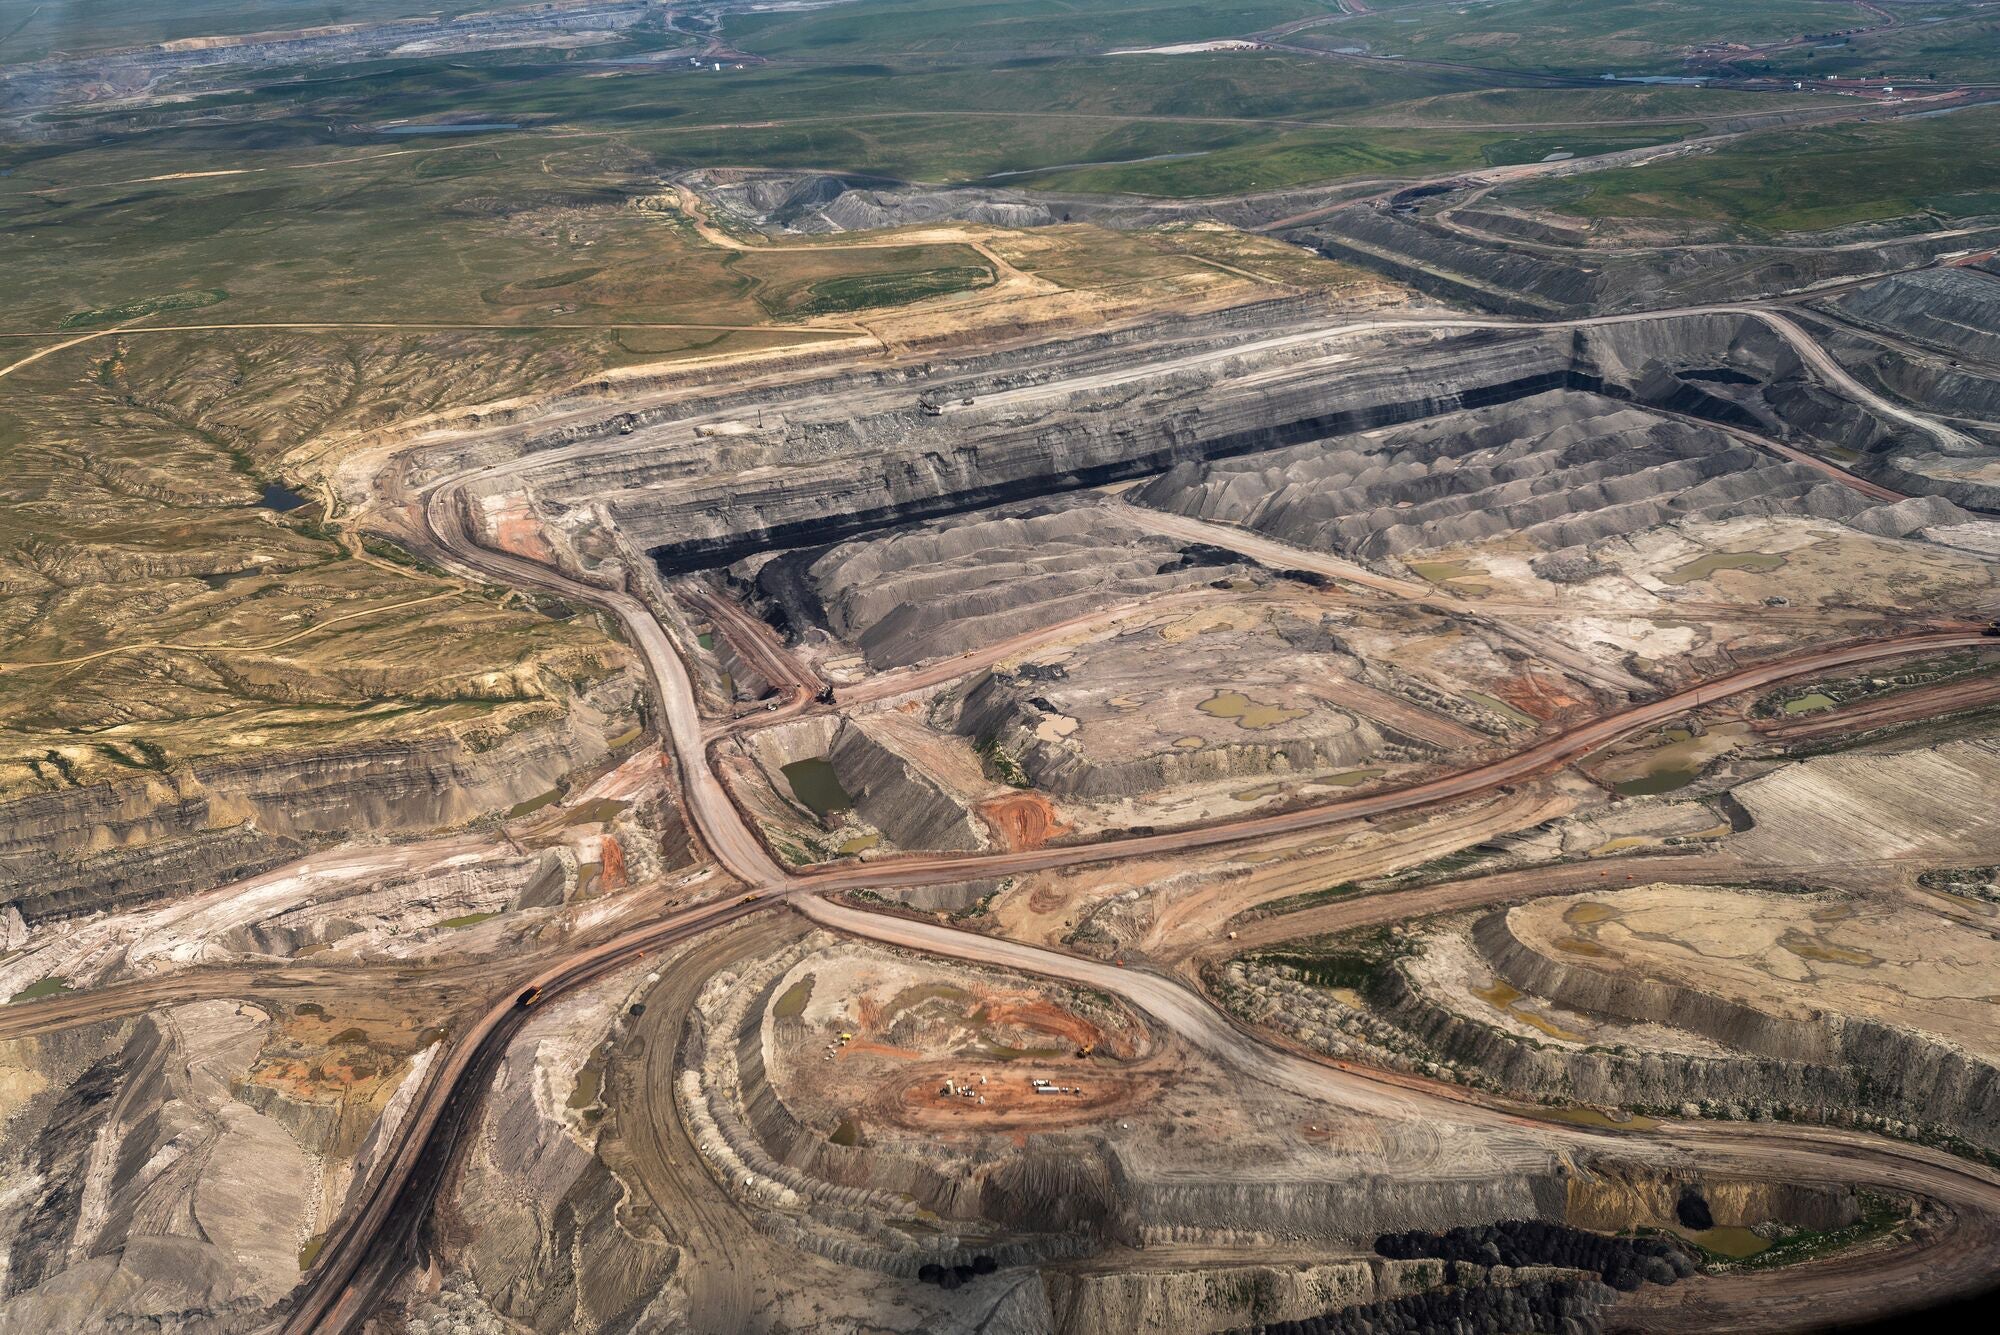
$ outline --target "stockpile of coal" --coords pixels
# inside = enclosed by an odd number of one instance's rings
[[[1597,1280],[1531,1280],[1517,1285],[1447,1288],[1342,1309],[1306,1319],[1252,1327],[1232,1335],[1418,1335],[1450,1331],[1457,1335],[1526,1335],[1530,1332],[1559,1332],[1563,1335],[1593,1335],[1601,1329],[1599,1314],[1615,1295]]]
[[[1552,1266],[1595,1272],[1613,1289],[1630,1292],[1649,1282],[1667,1286],[1698,1271],[1694,1259],[1672,1239],[1660,1237],[1611,1237],[1537,1220],[1511,1220],[1489,1225],[1460,1227],[1443,1234],[1413,1232],[1382,1234],[1375,1243],[1377,1253],[1390,1259],[1436,1259],[1488,1266]]]

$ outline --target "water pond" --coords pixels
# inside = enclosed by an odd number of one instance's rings
[[[1663,576],[1664,583],[1682,585],[1706,579],[1721,570],[1741,570],[1760,573],[1778,569],[1787,563],[1783,555],[1749,552],[1711,552],[1679,567]]]
[[[1232,719],[1245,729],[1256,730],[1268,729],[1303,716],[1308,710],[1255,701],[1240,691],[1222,691],[1197,706],[1201,711],[1214,717]]]
[[[273,482],[262,485],[259,505],[279,513],[285,513],[302,507],[309,503],[309,498],[281,484]]]
[[[782,771],[797,799],[816,814],[823,816],[851,809],[854,804],[851,796],[842,785],[832,765],[824,758],[811,758],[784,765]]]

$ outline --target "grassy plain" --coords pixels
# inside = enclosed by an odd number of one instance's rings
[[[1246,146],[1204,151],[1195,157],[1080,168],[1034,175],[1032,184],[1080,192],[1178,196],[1221,195],[1359,178],[1400,179],[1481,166],[1538,161],[1557,151],[1583,154],[1672,142],[1699,127],[1670,125],[1653,128],[1618,128],[1521,135],[1488,131],[1340,129],[1292,132]]]
[[[1679,74],[1688,49],[1713,43],[1757,44],[1784,40],[1800,34],[1869,26],[1882,20],[1863,6],[1829,0],[1761,0],[1752,6],[1723,0],[1509,0],[1505,4],[1483,3],[1438,7],[1402,6],[1312,30],[1298,40],[1329,47],[1359,46],[1374,54],[1398,54],[1417,59],[1458,62],[1485,67],[1583,74]]]
[[[1840,126],[1748,136],[1714,152],[1634,168],[1600,172],[1522,187],[1509,193],[1510,199],[1583,217],[1627,219],[1663,218],[1733,223],[1770,233],[1828,228],[1854,222],[1928,213],[1947,218],[2000,213],[2000,184],[1990,164],[2000,159],[2000,107],[1983,107],[1947,115],[1898,122]]]
[[[1028,54],[1186,43],[1239,36],[1287,22],[1328,13],[1330,7],[1310,0],[1155,0],[1135,6],[1123,0],[874,0],[870,3],[731,16],[725,28],[738,45],[761,54],[845,59],[903,53]]]

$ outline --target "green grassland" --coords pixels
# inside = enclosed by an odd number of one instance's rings
[[[1332,12],[1333,6],[1308,0],[1161,0],[1135,5],[1125,0],[871,0],[810,10],[729,16],[725,29],[742,48],[762,54],[851,59],[857,54],[910,53],[1048,53],[1183,43],[1239,36],[1294,20]]]
[[[1769,53],[1749,68],[1795,78],[1818,78],[1886,75],[1895,78],[1935,78],[1957,81],[1991,81],[2000,77],[2000,17],[1987,5],[1963,2],[1917,6],[1896,6],[1892,9],[1901,22],[1895,27]]]
[[[46,161],[0,186],[0,293],[17,328],[95,326],[150,313],[167,322],[414,320],[500,324],[697,322],[724,325],[767,324],[772,316],[757,294],[765,282],[783,282],[793,261],[780,254],[740,256],[708,246],[637,203],[657,183],[648,163],[532,138],[505,142],[293,156],[234,175],[153,181],[164,155],[110,150]],[[904,268],[921,271],[980,264],[974,251],[948,245],[910,248]],[[110,182],[62,184],[61,166],[84,165]],[[255,164],[255,154],[223,159],[203,155],[205,170],[227,160]],[[878,261],[859,251],[849,264],[870,270]]]
[[[1399,124],[1482,124],[1537,123],[1589,126],[1615,125],[1633,120],[1726,122],[1734,117],[1843,105],[1837,95],[1749,92],[1710,87],[1609,85],[1600,89],[1485,89],[1393,104],[1364,121]]]
[[[1509,191],[1511,200],[1590,218],[1660,218],[1732,223],[1769,233],[1822,229],[1859,221],[1928,213],[1949,218],[2000,212],[2000,182],[1991,165],[2000,158],[2000,108],[1983,107],[1946,116],[1748,136],[1712,153],[1634,168],[1593,173]]]
[[[1301,42],[1329,47],[1363,46],[1373,53],[1501,68],[1593,75],[1609,72],[1626,74],[1679,73],[1687,48],[1715,42],[1751,44],[1783,40],[1804,33],[1868,26],[1881,20],[1859,5],[1829,0],[1763,0],[1751,5],[1723,0],[1507,0],[1503,2],[1411,9],[1356,18],[1298,35]]]
[[[1489,131],[1343,129],[1293,132],[1241,147],[1231,147],[1182,160],[1108,165],[1041,174],[1031,178],[1033,184],[1082,192],[1177,196],[1222,195],[1349,179],[1401,179],[1482,166],[1538,161],[1558,151],[1586,154],[1674,141],[1698,126],[1664,126],[1660,128],[1547,133],[1527,136]]]

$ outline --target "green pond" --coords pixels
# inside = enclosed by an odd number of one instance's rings
[[[523,801],[510,808],[507,814],[507,819],[516,819],[547,807],[559,801],[562,795],[561,788],[552,788],[537,796]]]
[[[462,928],[475,926],[500,916],[499,910],[467,914],[443,920],[438,925],[445,928]]]
[[[1786,702],[1783,707],[1785,713],[1794,715],[1834,707],[1839,703],[1831,697],[1821,692],[1813,692]]]
[[[715,647],[716,640],[713,632],[700,632],[697,637],[699,646],[704,650],[712,651]]]
[[[608,823],[631,805],[628,801],[614,798],[599,798],[583,804],[570,814],[566,821],[567,825],[575,825]]]
[[[823,758],[811,758],[784,765],[781,770],[798,800],[818,815],[824,816],[853,808],[853,799],[843,786],[830,762]]]
[[[11,1000],[15,1002],[31,1001],[56,995],[71,990],[71,985],[67,979],[60,976],[49,976],[14,994]]]
[[[1538,726],[1537,721],[1531,716],[1500,699],[1484,693],[1468,690],[1467,697],[1513,723],[1532,728]]]
[[[1763,1252],[1771,1246],[1771,1242],[1747,1227],[1735,1226],[1719,1226],[1705,1230],[1675,1229],[1679,1235],[1707,1251],[1735,1260],[1745,1259]]]
[[[1722,570],[1742,570],[1754,572],[1765,572],[1777,569],[1787,564],[1785,556],[1751,552],[1712,552],[1677,568],[1663,577],[1666,583],[1680,585],[1703,580]]]
[[[1614,791],[1622,796],[1649,796],[1672,792],[1689,785],[1701,776],[1704,765],[1662,767],[1640,777],[1613,784]]]
[[[796,1018],[802,1015],[810,1000],[814,983],[814,976],[808,975],[795,982],[777,1001],[773,1010],[774,1017],[779,1019]]]
[[[601,1094],[603,1071],[594,1059],[579,1070],[575,1084],[566,1102],[571,1110],[583,1110],[595,1104]]]
[[[841,842],[836,848],[836,853],[841,856],[853,856],[865,851],[876,848],[881,843],[881,836],[876,833],[864,833],[855,835]]]
[[[1256,730],[1267,729],[1303,716],[1307,711],[1253,700],[1242,692],[1222,691],[1197,706],[1201,711],[1214,717],[1232,719],[1245,729]]]

